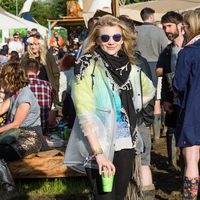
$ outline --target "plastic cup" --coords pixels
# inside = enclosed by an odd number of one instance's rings
[[[101,176],[102,180],[102,188],[103,192],[112,192],[114,177],[114,175],[110,175],[110,176],[109,178],[106,173],[106,177],[104,173],[103,172]]]

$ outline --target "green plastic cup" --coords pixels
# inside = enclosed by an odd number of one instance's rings
[[[109,177],[103,173],[102,172],[101,178],[102,176],[102,188],[103,192],[112,192],[114,177],[114,175],[110,175],[110,177]]]

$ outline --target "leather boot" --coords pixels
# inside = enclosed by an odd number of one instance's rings
[[[6,163],[2,158],[0,161],[0,200],[1,198],[5,200],[16,199],[16,196],[18,196],[16,192],[15,185],[15,184],[13,180],[12,176],[8,167]]]
[[[142,190],[143,194],[143,199],[146,200],[155,200],[155,188],[154,184],[150,184],[152,185],[143,186]]]

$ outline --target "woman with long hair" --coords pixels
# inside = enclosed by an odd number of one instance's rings
[[[180,106],[180,112],[177,119],[176,138],[177,146],[182,148],[183,155],[185,162],[184,176],[183,187],[183,200],[190,200],[197,199],[199,183],[199,171],[200,149],[200,123],[199,119],[200,107],[199,103],[200,85],[200,19],[200,12],[197,10],[193,11],[189,11],[183,15],[183,26],[188,42],[184,48],[180,51],[177,62],[176,66],[175,75],[173,82],[174,89],[177,97],[175,102]]]
[[[59,87],[59,81],[60,73],[54,57],[49,52],[48,54],[47,48],[43,39],[40,36],[39,38],[35,36],[36,37],[29,37],[28,41],[27,39],[28,48],[27,46],[27,51],[22,58],[21,63],[21,65],[25,68],[26,68],[26,64],[28,59],[31,58],[35,59],[39,62],[40,66],[40,72],[38,78],[43,80],[48,81],[51,83],[53,90],[53,100],[55,105],[58,105],[59,101],[58,95]]]
[[[47,143],[43,140],[42,133],[40,117],[40,108],[38,104],[37,100],[32,92],[28,86],[29,80],[25,71],[21,67],[18,62],[9,62],[2,67],[0,75],[0,91],[1,95],[0,110],[0,115],[8,112],[8,117],[9,123],[1,127],[0,128],[0,134],[13,128],[21,128],[30,130],[34,130],[38,135],[41,141],[42,145],[42,150],[47,150]],[[12,155],[4,154],[2,150],[0,152],[0,158],[6,155],[9,161],[8,155],[12,157]]]
[[[106,15],[99,19],[89,37],[88,43],[86,47],[84,55],[80,57],[76,64],[71,87],[72,98],[75,106],[77,116],[72,131],[66,151],[65,158],[65,163],[72,168],[86,173],[91,184],[93,194],[96,200],[123,200],[126,194],[128,184],[130,180],[136,148],[135,147],[140,135],[136,131],[136,115],[154,96],[155,91],[152,83],[140,69],[135,64],[135,60],[133,56],[133,44],[134,38],[125,24],[118,19],[110,15]],[[108,176],[115,174],[113,191],[108,193],[102,191],[101,176],[103,172],[108,174]],[[136,150],[141,151],[141,149]]]

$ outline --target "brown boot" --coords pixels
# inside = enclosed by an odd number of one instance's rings
[[[143,195],[143,199],[146,200],[155,200],[155,188],[154,184],[152,184],[150,185],[144,186],[142,189]]]

